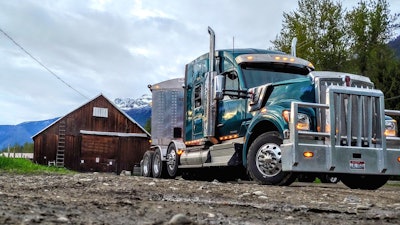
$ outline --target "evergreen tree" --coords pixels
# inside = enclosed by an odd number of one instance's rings
[[[290,52],[291,40],[294,36],[298,38],[297,55],[314,63],[317,70],[328,70],[353,73],[368,76],[374,82],[376,87],[384,92],[386,99],[386,108],[400,109],[400,104],[398,100],[400,95],[400,62],[395,56],[393,51],[386,45],[393,36],[394,31],[400,27],[398,22],[399,14],[390,15],[389,5],[386,0],[378,0],[360,1],[357,6],[349,11],[343,10],[341,3],[330,0],[298,0],[298,10],[288,13],[284,13],[283,27],[280,33],[272,43],[276,48],[286,52]]]
[[[384,0],[371,1],[367,2],[360,1],[356,7],[346,14],[347,26],[350,42],[350,54],[354,56],[348,62],[348,67],[346,71],[367,76],[374,82],[376,87],[384,92],[387,99],[385,103],[387,108],[399,109],[400,104],[390,99],[396,96],[400,95],[399,85],[400,79],[399,61],[395,56],[394,51],[389,48],[387,44],[393,36],[393,31],[399,27],[397,20],[400,15],[390,15],[389,4]]]
[[[151,118],[149,118],[146,122],[146,123],[144,127],[144,128],[147,132],[151,133]]]
[[[333,70],[338,71],[342,70],[343,65],[347,58],[347,42],[344,27],[344,13],[340,2],[335,3],[329,0],[298,0],[298,9],[292,12],[284,13],[283,28],[280,33],[273,42],[275,48],[279,49],[285,52],[290,52],[291,45],[291,41],[295,36],[298,40],[298,45],[296,50],[297,56],[311,61],[318,70]]]
[[[34,151],[34,143],[29,143],[27,142],[23,144],[25,145],[20,146],[22,145],[15,143],[14,145],[7,147],[4,148],[0,150],[0,152],[5,152],[6,154],[9,150],[10,153],[33,153]]]

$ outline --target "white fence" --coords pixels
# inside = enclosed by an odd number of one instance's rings
[[[33,160],[33,153],[14,153],[6,152],[2,152],[1,151],[0,156],[4,157],[13,158],[24,158],[28,159]]]

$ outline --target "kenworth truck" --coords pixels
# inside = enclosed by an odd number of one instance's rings
[[[310,62],[281,52],[257,49],[243,49],[215,50],[215,32],[209,27],[210,41],[210,51],[186,65],[184,78],[173,79],[149,86],[153,96],[152,117],[152,149],[144,154],[142,162],[142,172],[144,176],[172,178],[180,174],[185,178],[196,179],[198,174],[214,175],[214,171],[224,171],[222,175],[231,176],[246,174],[253,180],[261,184],[278,185],[290,185],[300,175],[322,176],[329,175],[338,177],[347,187],[355,189],[376,189],[384,185],[391,176],[400,174],[400,139],[397,134],[397,123],[392,117],[400,115],[400,111],[384,110],[384,94],[375,88],[369,78],[357,75],[334,72],[318,72]]]

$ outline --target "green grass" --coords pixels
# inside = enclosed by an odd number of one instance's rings
[[[3,172],[7,172],[21,174],[34,174],[51,173],[66,174],[70,173],[74,173],[74,172],[66,169],[52,166],[51,167],[47,166],[39,165],[31,162],[30,160],[21,158],[14,158],[0,157],[0,173]]]

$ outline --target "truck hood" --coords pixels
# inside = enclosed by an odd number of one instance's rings
[[[263,85],[249,89],[250,100],[249,101],[249,112],[255,111],[260,109],[266,105],[276,104],[281,103],[294,101],[311,102],[315,102],[315,96],[314,87],[310,78],[311,77],[306,77],[302,78],[299,78],[273,83]]]

